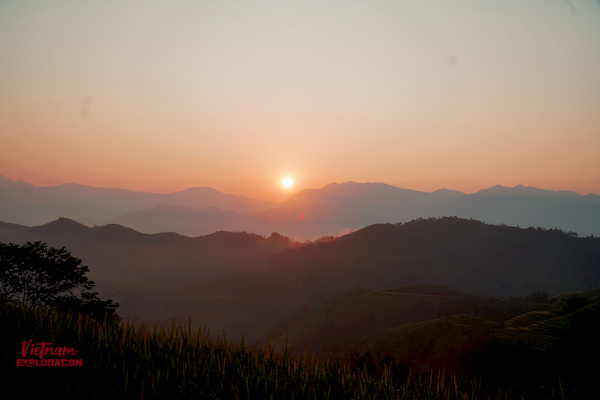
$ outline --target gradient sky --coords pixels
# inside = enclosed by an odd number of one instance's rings
[[[294,177],[293,191],[343,181],[380,182],[428,192],[447,187],[469,193],[498,184],[509,186],[520,184],[548,189],[600,194],[600,2],[596,0],[455,0],[286,0],[186,0],[0,0],[0,175],[42,186],[72,182],[96,186],[167,192],[205,185],[229,193],[277,201],[289,196],[278,183],[285,174]]]

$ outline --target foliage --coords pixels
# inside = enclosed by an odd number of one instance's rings
[[[6,300],[15,301],[36,306],[57,307],[61,309],[68,309],[90,313],[102,318],[106,313],[113,314],[119,305],[111,300],[103,301],[98,298],[98,293],[90,291],[96,284],[85,275],[90,269],[81,264],[81,260],[71,255],[65,248],[57,249],[39,241],[34,243],[28,242],[24,245],[0,243],[0,287],[1,293]]]
[[[0,353],[1,361],[6,367],[4,393],[10,398],[63,397],[73,398],[126,399],[335,399],[481,399],[528,398],[565,398],[560,383],[530,396],[518,391],[500,391],[489,387],[481,380],[463,380],[455,375],[441,373],[417,374],[406,371],[399,371],[391,365],[372,366],[372,360],[367,357],[361,360],[363,365],[350,365],[341,363],[335,358],[319,358],[309,355],[294,357],[287,351],[276,355],[269,346],[262,349],[244,343],[234,344],[220,338],[212,339],[204,332],[174,323],[170,329],[156,328],[151,330],[144,326],[133,326],[126,321],[119,323],[111,319],[101,322],[84,315],[30,307],[9,302],[0,305],[0,334],[5,340]],[[15,368],[14,362],[24,338],[44,340],[78,349],[83,360],[83,367],[77,368]]]
[[[422,322],[432,321],[441,318],[467,314],[489,322],[485,328],[501,324],[510,319],[528,311],[551,310],[554,305],[513,300],[505,301],[487,296],[476,296],[447,287],[432,285],[412,285],[388,290],[360,290],[356,289],[331,299],[314,308],[301,308],[273,326],[270,333],[275,345],[283,346],[287,342],[298,354],[305,350],[333,352],[347,358],[356,352],[360,353],[372,349],[372,342],[385,337],[396,328]],[[412,362],[416,366],[416,356],[405,340],[396,345],[382,350],[382,354],[393,353],[404,354],[403,362]],[[438,343],[443,343],[447,337],[433,339]],[[415,343],[420,347],[420,338],[418,334]],[[426,353],[422,353],[417,356],[422,359]],[[471,319],[467,325],[471,326]]]
[[[559,306],[564,314],[568,314],[578,310],[590,304],[590,301],[586,297],[576,294],[575,294],[563,299],[559,302]]]
[[[426,373],[432,369],[436,371],[441,369],[471,379],[482,377],[491,384],[506,388],[511,384],[534,390],[550,380],[562,379],[564,383],[577,390],[597,386],[586,367],[576,361],[584,355],[594,358],[600,355],[596,337],[600,323],[598,318],[599,298],[594,296],[592,291],[584,293],[593,303],[565,316],[558,305],[530,300],[544,300],[547,296],[541,293],[526,297],[504,300],[483,296],[474,296],[447,288],[431,286],[411,286],[383,291],[366,291],[351,293],[331,300],[316,308],[298,311],[271,332],[277,335],[274,344],[291,346],[298,353],[306,348],[310,351],[333,352],[352,365],[380,372],[385,365],[394,365],[395,371],[410,369],[414,372]],[[353,352],[349,360],[348,352]]]

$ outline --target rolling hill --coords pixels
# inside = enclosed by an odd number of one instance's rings
[[[396,371],[423,373],[446,371],[468,380],[479,376],[496,385],[517,385],[536,390],[549,379],[562,379],[574,388],[594,390],[594,370],[580,360],[599,356],[600,352],[596,334],[599,327],[600,298],[597,291],[572,293],[550,299],[544,302],[535,302],[536,296],[506,300],[484,296],[477,296],[445,287],[426,285],[416,285],[388,290],[354,290],[330,300],[315,308],[304,308],[279,321],[270,332],[273,338],[272,342],[277,349],[290,348],[297,354],[315,352],[319,354],[331,354],[360,368],[369,368],[380,371],[385,363],[393,365]],[[560,297],[574,299],[588,298],[576,307],[567,307]]]
[[[241,232],[224,232],[193,238],[172,233],[144,234],[119,225],[109,225],[90,228],[65,218],[35,228],[5,223],[0,224],[0,242],[44,241],[55,247],[65,247],[90,268],[90,277],[96,281],[101,297],[119,301],[122,315],[138,320],[167,322],[174,317],[181,320],[191,317],[194,324],[207,327],[217,333],[225,332],[232,337],[243,334],[250,336],[265,334],[275,321],[303,306],[315,306],[326,300],[358,287],[379,290],[416,284],[449,286],[468,293],[505,298],[545,291],[552,295],[600,287],[600,238],[579,238],[561,231],[488,225],[478,221],[455,218],[419,220],[397,225],[385,224],[373,225],[333,240],[310,243],[294,242],[278,234],[263,236]]]
[[[168,323],[174,318],[185,322],[191,316],[196,326],[203,326],[218,333],[226,332],[239,335],[247,328],[245,320],[255,329],[254,321],[255,315],[241,315],[246,307],[267,300],[269,290],[256,286],[257,279],[252,278],[272,255],[300,245],[275,233],[268,238],[242,232],[220,232],[196,238],[192,238],[172,233],[144,234],[119,225],[109,225],[90,228],[65,217],[47,224],[31,228],[14,224],[0,223],[0,241],[5,242],[23,243],[27,241],[43,241],[54,247],[65,247],[91,269],[88,276],[96,282],[96,288],[102,298],[110,298],[120,303],[119,313],[135,321]],[[254,300],[254,291],[262,292],[266,294]]]
[[[376,290],[355,289],[347,293],[328,300],[315,308],[306,307],[298,310],[289,317],[279,321],[270,332],[273,342],[280,347],[286,344],[301,354],[304,350],[333,352],[347,358],[355,354],[375,351],[375,341],[390,334],[401,335],[414,329],[430,324],[432,320],[448,322],[452,319],[460,319],[463,325],[476,325],[488,328],[497,327],[508,320],[529,311],[554,309],[553,305],[546,303],[534,303],[521,299],[504,300],[487,296],[478,296],[447,287],[431,285],[413,285],[396,289]]]

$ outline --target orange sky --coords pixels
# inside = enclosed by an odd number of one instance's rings
[[[523,1],[479,2],[474,0],[421,2],[359,1],[176,1],[170,2],[110,1],[99,2],[7,0],[0,2],[0,175],[42,186],[71,182],[97,186],[163,192],[182,190],[195,186],[209,186],[224,192],[277,201],[304,187],[320,187],[334,181],[383,182],[404,188],[432,191],[445,187],[469,193],[498,184],[509,186],[520,184],[548,189],[600,194],[600,4],[596,1]],[[296,186],[286,191],[279,183],[285,174],[294,178]]]

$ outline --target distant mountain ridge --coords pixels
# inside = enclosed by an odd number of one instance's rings
[[[100,188],[70,183],[47,187],[36,187],[24,182],[14,182],[0,175],[0,220],[19,224],[34,225],[42,224],[63,217],[78,220],[87,224],[104,224],[121,215],[134,212],[164,204],[169,204],[177,206],[202,208],[219,206],[224,209],[239,212],[254,212],[274,207],[275,203],[222,193],[212,188],[202,187],[190,188],[183,191],[164,194],[147,192],[139,192],[115,188]]]
[[[277,232],[297,240],[314,239],[325,236],[338,236],[371,224],[405,222],[417,218],[452,216],[472,218],[490,223],[529,227],[558,228],[584,236],[593,235],[600,236],[600,196],[593,194],[583,196],[570,191],[551,191],[519,185],[512,188],[498,185],[470,194],[444,189],[429,193],[400,188],[382,183],[332,183],[318,189],[304,189],[279,204],[221,193],[211,188],[195,188],[168,194],[137,192],[121,189],[104,189],[72,184],[49,187],[34,187],[24,182],[14,182],[0,175],[0,220],[27,225],[39,225],[60,217],[68,217],[89,225],[115,223],[130,227],[144,233],[175,232],[190,236],[202,236],[219,230],[244,231],[265,235]]]
[[[294,195],[280,205],[267,210],[251,213],[225,212],[216,208],[202,210],[163,205],[114,218],[112,222],[130,226],[145,232],[175,231],[191,236],[207,234],[217,229],[246,231],[266,235],[277,232],[298,240],[313,239],[329,235],[338,236],[371,224],[405,222],[417,218],[452,216],[476,219],[490,223],[529,227],[559,228],[566,231],[573,231],[583,236],[600,235],[600,196],[592,194],[584,196],[571,192],[555,192],[534,188],[519,186],[512,188],[497,186],[469,195],[444,189],[429,193],[414,191],[379,183],[360,183],[349,182],[341,184],[331,184],[319,189],[306,189]]]

